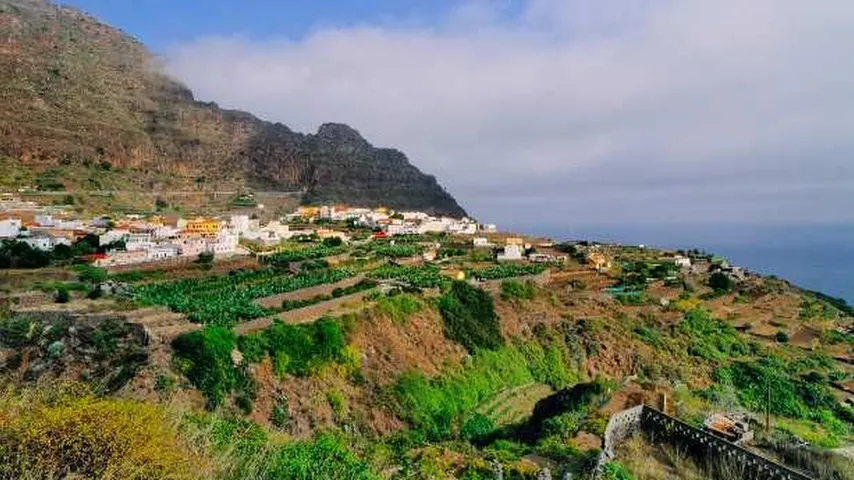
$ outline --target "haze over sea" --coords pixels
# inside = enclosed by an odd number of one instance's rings
[[[745,267],[754,272],[781,277],[801,287],[845,299],[850,304],[854,304],[854,225],[762,226],[740,225],[699,226],[693,225],[675,226],[671,225],[598,225],[557,227],[520,226],[514,229],[548,236],[557,240],[584,239],[615,242],[623,244],[641,244],[653,247],[670,248],[698,248],[727,257],[731,263]]]

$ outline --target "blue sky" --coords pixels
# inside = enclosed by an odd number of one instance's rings
[[[190,41],[199,37],[223,35],[237,35],[256,38],[277,37],[300,38],[313,29],[331,26],[341,27],[362,24],[381,24],[409,18],[413,21],[430,23],[441,17],[452,5],[452,0],[183,0],[63,0],[59,3],[77,7],[135,36],[155,51],[162,51],[174,44]]]

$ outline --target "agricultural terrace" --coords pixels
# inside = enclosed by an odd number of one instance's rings
[[[468,272],[469,276],[473,277],[479,280],[494,280],[533,275],[539,274],[546,270],[546,266],[542,264],[502,264],[484,268],[479,270],[472,270]]]
[[[354,275],[347,269],[313,271],[296,275],[288,275],[272,269],[264,269],[255,271],[234,271],[227,275],[198,279],[190,279],[139,286],[134,294],[136,300],[144,305],[164,305],[174,311],[186,314],[190,320],[198,323],[230,326],[239,322],[272,314],[274,311],[255,304],[253,300],[260,298],[329,283],[337,282]]]
[[[345,253],[347,251],[345,247],[334,247],[323,245],[307,248],[286,250],[275,253],[266,258],[267,263],[278,266],[286,266],[290,263],[324,258]]]
[[[396,280],[407,283],[413,287],[424,288],[438,288],[446,284],[450,281],[447,277],[443,276],[439,267],[432,265],[412,266],[390,265],[385,265],[372,270],[367,275],[368,277],[379,280]]]

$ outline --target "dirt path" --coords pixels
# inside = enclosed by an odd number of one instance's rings
[[[291,301],[311,299],[319,295],[329,295],[337,288],[346,288],[355,285],[366,278],[361,274],[354,277],[345,279],[336,283],[319,285],[317,286],[284,293],[257,299],[253,302],[265,308],[275,308],[281,306],[282,302],[286,300]]]
[[[368,290],[330,300],[298,309],[286,311],[270,317],[266,317],[240,324],[235,327],[235,333],[239,335],[243,335],[267,328],[272,324],[274,320],[278,319],[285,323],[292,324],[310,323],[325,315],[333,312],[337,314],[341,314],[360,309],[355,307],[347,308],[349,304],[357,304],[360,308],[362,300],[372,291]]]

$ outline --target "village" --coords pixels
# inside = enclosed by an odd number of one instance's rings
[[[289,215],[263,223],[253,214],[232,214],[228,218],[196,216],[185,218],[174,215],[136,215],[80,217],[61,207],[40,205],[6,194],[0,201],[0,240],[21,242],[36,250],[49,252],[60,246],[70,246],[86,236],[97,236],[99,251],[86,258],[97,266],[112,267],[192,259],[204,254],[221,259],[239,255],[268,255],[287,247],[288,242],[337,239],[344,243],[366,241],[418,235],[454,235],[469,237],[473,248],[496,249],[498,261],[528,260],[543,263],[559,260],[556,256],[533,252],[533,245],[517,237],[504,237],[501,245],[497,245],[486,236],[498,232],[495,224],[480,224],[468,218],[437,217],[418,211],[399,212],[385,208],[368,208],[341,206],[302,206]],[[435,249],[423,253],[425,260],[433,260]],[[352,235],[354,231],[362,234],[357,238]]]

